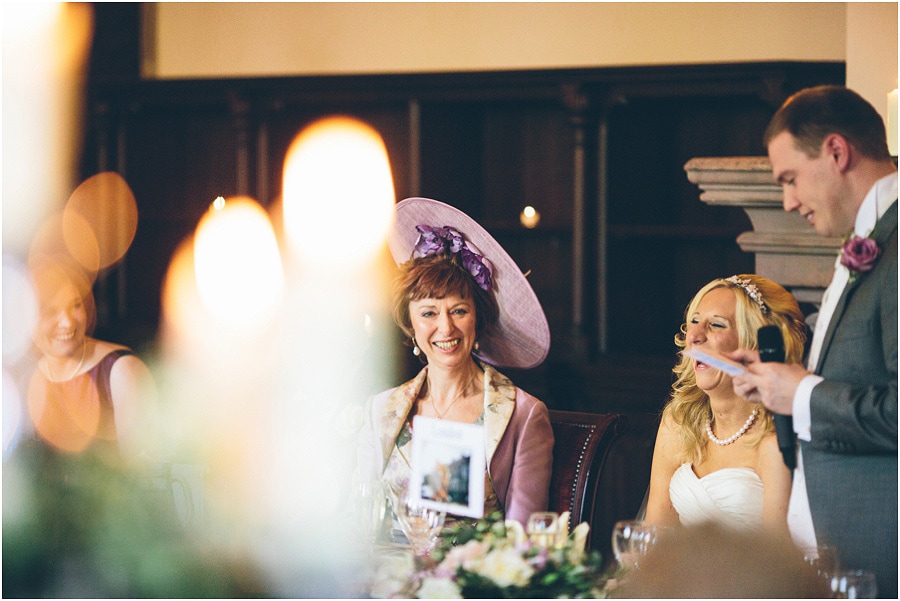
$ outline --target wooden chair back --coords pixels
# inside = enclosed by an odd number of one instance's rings
[[[555,439],[549,509],[558,513],[570,511],[569,530],[581,522],[588,522],[591,527],[589,546],[600,551],[607,561],[610,557],[610,536],[614,522],[623,519],[633,519],[639,511],[649,484],[650,466],[659,416],[654,414],[599,414],[550,410],[550,417]]]

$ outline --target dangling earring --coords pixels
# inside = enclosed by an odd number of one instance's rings
[[[415,337],[411,338],[411,339],[413,346],[412,353],[414,356],[419,357],[421,353],[421,351],[416,342]]]
[[[474,343],[473,348],[476,352],[477,351],[480,349],[480,345],[478,341],[476,340]]]

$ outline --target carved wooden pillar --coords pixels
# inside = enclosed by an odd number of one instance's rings
[[[571,328],[567,343],[568,351],[575,357],[582,358],[586,355],[587,345],[585,333],[585,284],[586,262],[586,152],[585,148],[586,122],[585,112],[589,104],[588,98],[577,84],[563,84],[561,91],[562,102],[567,111],[569,123],[572,129],[573,189],[572,194],[573,210],[572,239],[572,291]]]
[[[250,185],[250,142],[251,138],[249,122],[250,104],[247,100],[232,92],[228,94],[229,105],[234,131],[236,151],[235,161],[236,191],[238,195],[247,196],[251,194]]]
[[[114,171],[127,180],[128,175],[126,171],[127,139],[127,123],[130,113],[138,107],[124,107],[102,101],[94,103],[91,107],[94,126],[92,133],[96,156],[96,173]],[[97,324],[105,328],[126,317],[127,311],[126,285],[128,254],[126,253],[114,266],[98,273],[94,286],[94,298]]]
[[[693,158],[684,165],[689,180],[701,188],[700,200],[710,205],[741,207],[748,214],[754,230],[738,235],[737,242],[744,251],[755,253],[755,271],[789,288],[799,301],[818,305],[822,294],[831,280],[841,239],[821,237],[798,213],[788,213],[783,210],[783,194],[780,186],[775,183],[768,157],[723,157],[719,158]]]

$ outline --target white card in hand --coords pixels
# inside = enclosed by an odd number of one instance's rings
[[[738,363],[719,357],[711,355],[695,348],[684,351],[684,355],[695,359],[714,368],[718,369],[731,376],[736,376],[745,373],[745,368]]]

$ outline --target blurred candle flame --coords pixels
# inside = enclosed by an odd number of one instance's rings
[[[275,596],[297,597],[297,591],[314,590],[333,577],[358,550],[345,515],[363,403],[374,392],[371,385],[389,370],[393,355],[382,325],[390,319],[384,292],[387,274],[393,267],[384,239],[393,214],[394,192],[386,150],[379,134],[359,121],[341,117],[324,119],[299,133],[286,158],[283,195],[269,210],[278,212],[270,219],[256,202],[246,198],[216,198],[191,238],[174,255],[163,288],[163,346],[167,373],[173,385],[170,431],[179,444],[194,450],[198,461],[209,469],[206,489],[210,521],[238,537],[267,568]],[[286,253],[280,256],[272,223],[281,225]],[[353,580],[342,574],[341,587]]]
[[[387,151],[381,136],[367,124],[349,117],[335,116],[316,121],[300,132],[288,149],[283,176],[284,228],[291,249],[309,261],[327,265],[339,265],[369,260],[383,242],[391,218],[395,195]]]
[[[14,449],[22,428],[22,401],[16,384],[12,375],[3,368],[2,373],[2,410],[3,454],[4,460]]]
[[[63,234],[70,254],[87,268],[93,270],[105,268],[117,262],[125,255],[135,236],[138,222],[137,204],[134,194],[124,178],[115,172],[102,172],[91,177],[80,184],[68,199],[63,214]]]
[[[64,210],[53,213],[46,218],[34,236],[29,253],[28,264],[32,266],[39,262],[76,262],[93,282],[96,278],[100,269],[101,248],[88,221],[75,211],[67,214]]]
[[[77,152],[81,135],[81,110],[88,51],[93,31],[91,7],[87,3],[17,2],[4,4],[2,14],[3,94],[2,102],[3,171],[3,246],[5,250],[26,251],[32,236],[46,214],[62,204],[75,180]]]
[[[524,207],[520,214],[520,221],[523,226],[529,229],[533,229],[539,224],[541,217],[539,212],[531,205]]]
[[[24,266],[11,255],[4,255],[2,270],[2,311],[3,315],[2,352],[4,364],[14,364],[25,356],[32,343],[32,335],[37,323],[38,305],[33,287]]]
[[[219,196],[198,224],[194,247],[195,275],[200,296],[210,312],[225,324],[240,329],[255,327],[273,317],[282,298],[284,283],[284,277],[276,238],[267,214],[259,204],[247,197],[237,197],[226,200]]]

